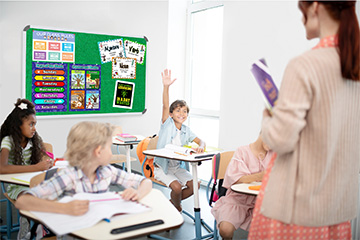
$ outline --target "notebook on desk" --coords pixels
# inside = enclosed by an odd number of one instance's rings
[[[213,152],[195,153],[195,150],[189,148],[177,146],[171,144],[167,144],[164,148],[152,150],[146,150],[143,152],[145,155],[149,155],[166,158],[173,159],[175,159],[187,161],[203,159],[210,159],[218,152]]]
[[[50,228],[57,235],[63,235],[82,229],[90,227],[105,219],[111,219],[112,216],[119,214],[135,214],[150,211],[151,208],[135,201],[127,201],[122,199],[119,194],[112,192],[108,192],[104,193],[78,193],[71,197],[69,195],[58,201],[64,203],[74,200],[90,200],[89,211],[83,215],[79,216],[74,216],[62,214],[32,211],[30,212],[33,214]]]

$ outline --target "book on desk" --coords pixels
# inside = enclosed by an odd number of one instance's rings
[[[210,152],[198,153],[193,149],[185,147],[178,146],[171,144],[166,144],[164,148],[151,150],[145,150],[143,153],[146,155],[150,155],[167,158],[171,159],[175,159],[188,161],[200,159],[208,159],[213,157],[217,152],[218,151]]]
[[[64,203],[74,200],[90,200],[89,211],[83,215],[79,216],[74,216],[65,214],[51,213],[45,212],[29,211],[34,215],[48,227],[57,235],[62,235],[93,226],[102,220],[109,220],[112,216],[121,214],[120,218],[128,216],[127,214],[135,214],[150,211],[151,208],[135,201],[127,201],[122,199],[120,195],[114,192],[108,192],[104,193],[78,193],[72,196],[66,196],[58,201]]]

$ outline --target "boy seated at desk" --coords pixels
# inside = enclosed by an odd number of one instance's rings
[[[23,210],[49,212],[73,215],[84,215],[89,209],[89,200],[76,200],[66,203],[61,203],[51,200],[57,200],[65,196],[71,196],[77,193],[85,192],[90,193],[102,193],[108,191],[110,184],[118,184],[123,185],[126,189],[121,193],[122,199],[136,201],[140,199],[150,192],[152,188],[152,182],[139,175],[130,173],[114,167],[109,164],[112,154],[111,147],[114,127],[109,124],[94,122],[80,122],[72,127],[67,139],[67,149],[65,153],[65,159],[69,160],[70,167],[62,169],[51,178],[23,193],[16,201],[16,208]]]

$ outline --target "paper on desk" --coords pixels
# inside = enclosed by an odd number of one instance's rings
[[[25,174],[17,176],[16,177],[12,177],[13,180],[15,180],[29,184],[30,184],[30,182],[31,178],[46,171],[38,171],[36,172],[23,173]],[[68,161],[57,161],[54,167],[52,168],[64,168],[68,166],[69,165]]]
[[[76,194],[72,197],[64,197],[59,202],[65,203],[74,200],[90,200],[89,211],[85,214],[81,216],[73,216],[64,214],[50,213],[31,211],[36,217],[44,223],[57,235],[63,235],[82,229],[90,227],[94,225],[103,219],[109,219],[116,214],[132,214],[141,213],[147,211],[151,211],[149,207],[137,202],[123,200],[119,195],[113,192],[107,192],[105,193],[80,193]]]
[[[30,179],[35,176],[43,172],[44,171],[40,171],[36,172],[33,172],[25,173],[22,175],[16,177],[12,177],[13,180],[15,180],[29,184],[30,184]]]

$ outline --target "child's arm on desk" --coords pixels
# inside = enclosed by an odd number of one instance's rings
[[[233,184],[243,183],[260,182],[261,182],[265,172],[263,171],[258,173],[257,173],[243,176],[239,178],[239,180]]]
[[[76,200],[66,203],[60,203],[56,201],[47,200],[39,198],[29,194],[23,194],[19,196],[15,203],[15,207],[21,210],[46,212],[57,213],[72,215],[76,216],[85,214],[89,209],[89,200]]]
[[[142,198],[150,192],[152,188],[152,181],[148,179],[143,179],[145,180],[142,180],[138,188],[139,189],[129,188],[125,189],[121,195],[124,200],[129,200],[136,201]]]
[[[176,79],[171,80],[171,70],[165,69],[163,73],[161,73],[163,84],[163,104],[162,119],[162,123],[163,123],[168,119],[169,115],[169,104],[170,106],[169,99],[169,88],[173,83]]]
[[[199,147],[195,149],[196,151],[196,153],[202,153],[204,152],[206,147],[206,143],[197,137],[193,140],[193,141],[199,145]]]
[[[33,172],[46,170],[50,169],[52,165],[52,161],[47,159],[47,160],[40,161],[39,163],[31,165],[16,165],[8,164],[9,151],[6,147],[1,149],[0,158],[0,174],[17,173]]]

